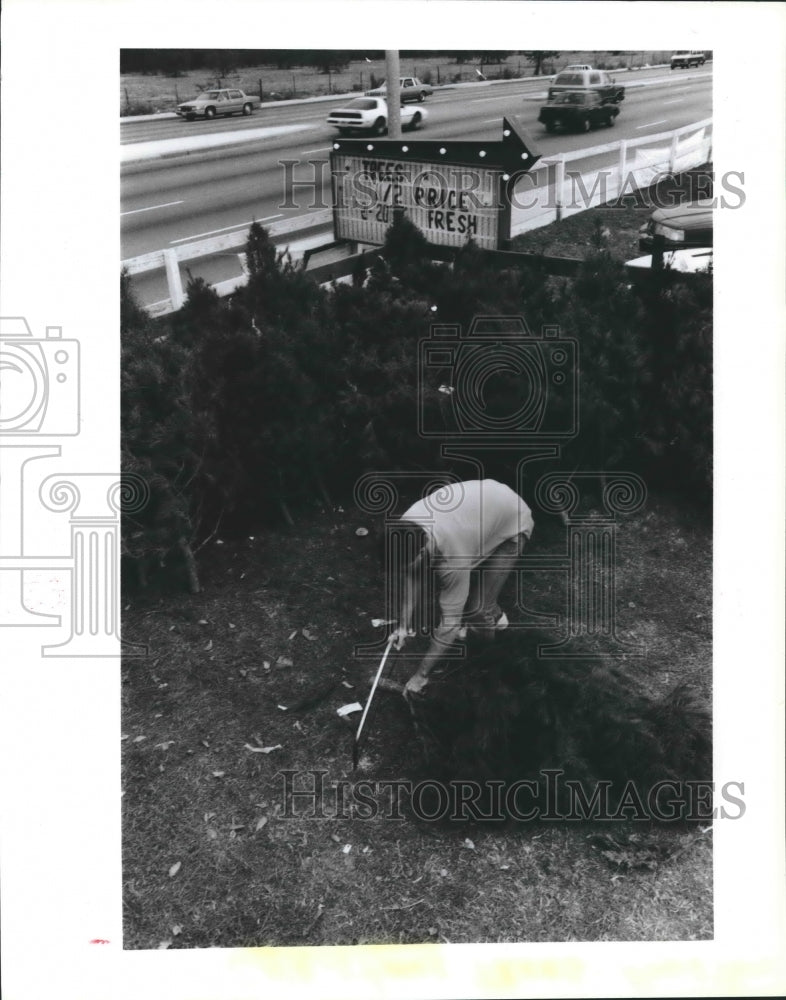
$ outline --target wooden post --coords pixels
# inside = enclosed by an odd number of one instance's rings
[[[664,269],[664,237],[656,234],[653,238],[653,242],[651,268],[654,271],[660,271]]]
[[[555,221],[560,221],[562,217],[562,201],[564,192],[565,174],[565,159],[564,154],[561,154],[557,164],[555,184]]]
[[[499,176],[498,187],[498,201],[499,205],[498,218],[498,230],[497,249],[506,250],[510,248],[511,232],[511,204],[515,186],[515,178],[504,173]]]
[[[619,165],[619,174],[618,195],[621,193],[625,184],[626,174],[627,144],[627,140],[622,140],[620,144]]]
[[[677,157],[678,141],[678,134],[675,132],[672,137],[669,159],[669,166],[668,171],[670,175],[673,175],[675,171],[675,166]]]
[[[166,274],[170,300],[175,311],[181,308],[185,299],[181,276],[176,252],[172,247],[163,251]]]

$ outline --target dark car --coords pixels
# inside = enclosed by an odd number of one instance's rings
[[[704,65],[706,58],[704,51],[689,50],[682,50],[674,53],[671,57],[670,64],[672,71],[676,68],[690,68],[693,66],[700,67]]]
[[[650,253],[656,247],[667,250],[694,248],[708,248],[713,246],[713,220],[712,199],[702,199],[688,204],[655,210],[649,220],[639,229],[639,248]]]
[[[597,92],[586,91],[569,91],[558,93],[545,105],[541,107],[538,119],[550,133],[558,128],[587,131],[592,127],[603,125],[612,126],[620,110],[616,105],[605,103]]]
[[[713,241],[713,199],[701,199],[688,204],[655,210],[649,220],[639,229],[639,249],[651,254],[650,266],[655,269],[662,268],[670,258],[674,258],[670,264],[673,269],[695,270],[699,267],[711,266]],[[680,257],[685,256],[684,251],[703,250],[701,261],[679,261]]]

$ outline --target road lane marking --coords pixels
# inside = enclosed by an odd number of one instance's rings
[[[635,127],[638,130],[651,127],[657,125],[662,124],[667,122],[669,120],[665,119],[664,120],[660,120],[652,123],[648,123],[644,125]]]
[[[667,101],[661,102],[665,105],[673,104],[677,103],[681,103],[685,100],[682,98],[677,98],[679,99],[675,99]]]
[[[263,223],[283,216],[283,212],[279,214],[255,220],[248,220],[247,222],[239,223],[204,233],[191,235],[187,237],[171,241],[169,242],[172,244],[187,242],[192,242],[208,236],[213,235],[233,229],[251,225],[254,222]]]
[[[304,151],[301,151],[301,155],[307,155],[311,153],[316,153],[328,151],[332,150],[332,145],[327,147],[322,147],[317,149],[313,149]]]
[[[486,103],[498,101],[503,100],[510,100],[512,95],[508,94],[490,98],[471,99],[466,103]],[[525,96],[523,95],[513,95],[516,96]]]
[[[183,199],[178,201],[175,201],[133,210],[129,210],[119,214],[122,216],[133,214],[178,205],[184,203]]]

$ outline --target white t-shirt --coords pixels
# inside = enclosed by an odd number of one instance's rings
[[[512,489],[494,480],[486,479],[448,484],[413,505],[403,514],[402,519],[419,525],[429,537],[429,551],[441,583],[439,599],[444,625],[459,624],[469,593],[470,571],[482,563],[504,542],[521,535],[530,538],[534,525],[530,508]]]

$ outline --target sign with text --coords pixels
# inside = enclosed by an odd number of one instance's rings
[[[407,217],[419,228],[430,242],[439,245],[462,246],[470,236],[480,246],[491,250],[499,245],[499,172],[415,162],[376,159],[371,156],[347,156],[337,155],[332,164],[336,199],[334,213],[336,238],[382,245],[395,208],[403,208]]]
[[[519,126],[504,119],[502,142],[406,142],[402,140],[342,140],[334,143],[331,158],[333,185],[335,238],[382,246],[396,210],[403,212],[433,245],[461,247],[471,238],[482,249],[499,249],[510,234],[510,192],[517,176],[531,168],[539,157]]]

